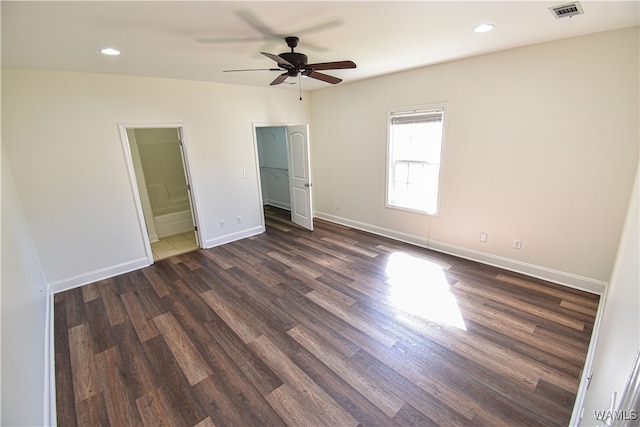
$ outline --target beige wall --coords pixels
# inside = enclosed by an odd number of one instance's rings
[[[6,69],[2,73],[2,134],[26,215],[47,281],[56,289],[87,282],[146,264],[144,245],[117,123],[184,123],[194,191],[197,197],[204,245],[211,246],[259,232],[262,223],[252,122],[269,123],[308,123],[308,101],[299,101],[295,91],[171,80],[68,72]],[[243,216],[242,224],[235,223],[236,216]],[[219,227],[219,220],[225,220],[226,228]]]
[[[311,139],[316,213],[321,216],[470,257],[601,292],[610,277],[638,159],[638,28],[632,28],[529,46],[311,92]],[[433,217],[385,208],[386,122],[387,109],[436,102],[448,102],[439,216]],[[524,241],[520,250],[511,248],[515,238]],[[488,232],[488,243],[479,242],[480,232]]]

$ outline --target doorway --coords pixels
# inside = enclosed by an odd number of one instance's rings
[[[190,184],[185,147],[184,129],[180,126],[159,127],[155,124],[151,126],[121,126],[121,132],[126,143],[125,150],[130,156],[129,168],[140,219],[143,238],[150,263],[197,249],[199,245],[199,241],[192,189]]]
[[[272,206],[289,211],[291,221],[311,231],[313,230],[312,187],[311,179],[308,125],[290,126],[254,125],[254,132],[258,161],[261,196],[263,206]],[[264,223],[264,209],[263,211],[263,225]]]

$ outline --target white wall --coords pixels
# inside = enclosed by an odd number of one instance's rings
[[[311,140],[316,214],[320,216],[543,277],[601,293],[610,277],[638,159],[639,144],[638,67],[638,27],[524,47],[323,89],[311,93]],[[440,216],[434,217],[385,208],[386,128],[388,108],[447,101]],[[515,238],[524,241],[520,250],[511,248]],[[488,232],[488,242],[479,242],[480,232]]]
[[[1,315],[1,412],[0,425],[7,426],[28,425],[32,426],[43,425],[45,421],[44,405],[47,386],[45,364],[46,336],[46,285],[38,258],[15,184],[3,145],[1,170],[2,176],[1,244],[2,284]]]
[[[624,230],[620,243],[614,270],[605,296],[601,325],[595,345],[593,363],[591,367],[594,374],[584,402],[584,414],[580,426],[597,426],[594,410],[609,410],[613,391],[617,393],[617,402],[619,403],[632,370],[635,358],[640,348],[640,273],[639,269],[640,251],[640,177],[636,175],[635,184],[627,214]]]
[[[15,175],[15,180],[47,281],[56,289],[89,282],[122,271],[139,267],[147,263],[117,123],[177,122],[185,124],[193,187],[197,198],[204,243],[207,247],[259,232],[262,224],[252,122],[273,123],[305,123],[309,121],[307,101],[300,101],[294,91],[162,79],[51,71],[6,69],[2,74],[2,100],[3,138]],[[235,223],[236,216],[243,216],[242,224]],[[226,228],[220,228],[219,220],[226,220]]]

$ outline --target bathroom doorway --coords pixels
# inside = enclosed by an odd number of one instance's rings
[[[150,263],[199,248],[199,240],[193,192],[189,177],[187,157],[185,151],[184,130],[182,126],[173,126],[159,127],[156,123],[152,126],[127,126],[121,128],[130,156],[130,176],[133,169],[134,191],[142,218],[143,235]]]

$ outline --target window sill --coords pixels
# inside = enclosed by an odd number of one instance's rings
[[[413,208],[399,205],[393,204],[387,202],[385,205],[386,208],[394,209],[399,210],[416,213],[420,214],[434,217],[438,217],[439,216],[439,212],[438,211],[432,212],[425,210],[424,210],[417,208]]]

